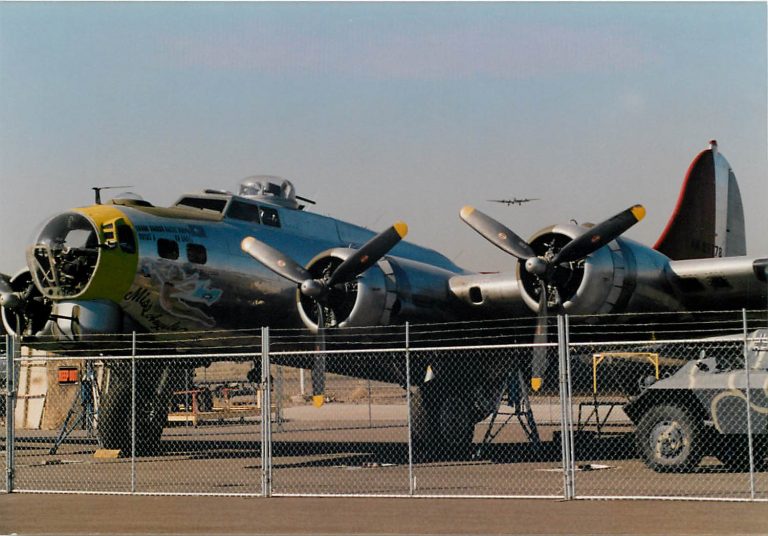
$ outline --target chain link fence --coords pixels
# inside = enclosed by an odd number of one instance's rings
[[[690,324],[654,321],[654,331],[642,323],[613,320],[611,331],[587,319],[553,318],[548,343],[533,344],[504,325],[489,323],[396,327],[379,334],[369,331],[329,340],[328,348],[320,352],[313,337],[286,331],[251,333],[239,345],[223,344],[212,353],[198,354],[190,342],[136,340],[107,345],[101,350],[71,348],[54,354],[29,351],[8,336],[3,347],[2,465],[5,470],[1,491],[34,492],[264,496],[367,496],[716,499],[768,501],[768,332],[764,313],[748,315],[740,312],[709,322],[699,317]],[[531,363],[537,361],[543,383],[533,390]]]
[[[14,450],[12,445],[13,433],[8,432],[13,430],[12,421],[10,427],[8,422],[9,418],[12,419],[13,405],[13,401],[12,386],[8,383],[9,366],[12,362],[13,358],[13,351],[10,347],[11,341],[10,337],[6,336],[0,339],[0,360],[0,460],[3,470],[2,478],[0,478],[0,492],[7,492],[11,489],[10,484],[13,461],[9,457],[9,453]],[[10,370],[14,370],[11,364]]]

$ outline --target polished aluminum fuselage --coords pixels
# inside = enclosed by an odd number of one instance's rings
[[[334,248],[357,248],[374,235],[369,230],[318,214],[275,206],[270,207],[279,213],[280,228],[223,217],[219,220],[165,217],[161,211],[132,206],[118,207],[132,223],[137,231],[139,261],[135,280],[119,305],[127,315],[148,331],[236,330],[268,325],[274,328],[299,328],[304,326],[297,307],[297,289],[295,284],[277,275],[242,251],[239,244],[248,235],[277,248],[304,266],[318,255]],[[441,274],[444,297],[448,295],[447,280],[451,275],[464,272],[445,257],[431,250],[406,243],[400,243],[389,253],[392,258],[419,263],[432,267]],[[172,241],[179,245],[178,259],[164,258],[159,250],[158,241]],[[206,249],[205,263],[195,262],[188,254],[188,244]]]

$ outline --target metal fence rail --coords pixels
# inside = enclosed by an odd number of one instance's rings
[[[765,325],[765,313],[737,312],[711,323],[664,325],[656,337],[632,337],[640,327],[647,332],[666,322],[613,322],[614,336],[595,335],[587,322],[573,326],[569,317],[554,318],[549,343],[533,345],[508,326],[490,322],[392,328],[383,333],[360,332],[319,353],[301,331],[238,334],[249,344],[236,344],[227,352],[189,352],[189,338],[184,339],[185,352],[172,353],[173,337],[154,345],[134,335],[128,343],[123,335],[119,352],[77,352],[77,346],[54,355],[28,355],[15,338],[5,337],[1,463],[5,471],[1,491],[14,492],[260,496],[360,496],[715,499],[768,502],[768,339],[756,339],[752,330]],[[310,370],[320,357],[327,370],[323,406],[312,407]],[[44,426],[27,427],[36,408],[32,384],[47,377]],[[529,387],[531,359],[545,360],[544,386],[536,392]]]

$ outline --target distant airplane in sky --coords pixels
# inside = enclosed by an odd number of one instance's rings
[[[513,197],[515,198],[508,199],[488,200],[489,202],[493,202],[505,204],[509,206],[515,204],[522,206],[523,203],[527,203],[531,201],[540,200],[539,198],[519,198]]]

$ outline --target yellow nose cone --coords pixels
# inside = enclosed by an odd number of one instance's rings
[[[533,391],[538,392],[542,386],[543,382],[542,378],[536,377],[535,377],[531,379],[531,386],[533,390]]]
[[[461,218],[465,220],[471,216],[471,215],[475,210],[475,208],[471,206],[467,205],[468,206],[465,206],[461,209],[460,214]]]
[[[394,225],[395,230],[400,237],[403,238],[405,237],[408,231],[408,227],[406,223],[401,221],[397,221]]]

